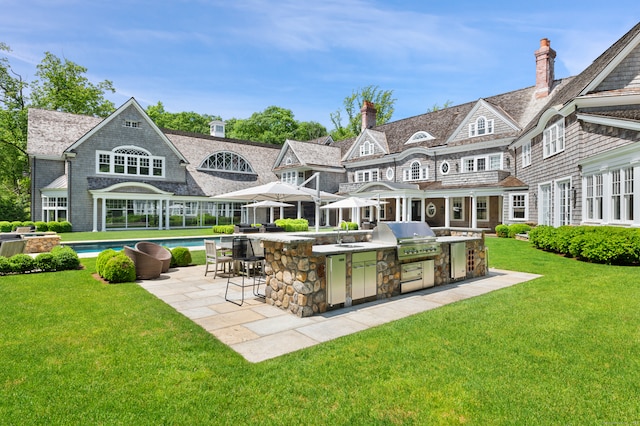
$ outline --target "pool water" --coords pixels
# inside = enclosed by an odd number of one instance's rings
[[[63,243],[63,245],[70,247],[79,254],[92,253],[98,253],[107,249],[113,249],[117,251],[121,250],[125,246],[129,246],[133,247],[137,242],[144,241],[152,242],[169,248],[182,247],[204,247],[204,240],[207,239],[218,241],[220,237],[215,237],[182,237],[158,239],[145,239],[123,240],[99,241],[73,242],[67,243]]]

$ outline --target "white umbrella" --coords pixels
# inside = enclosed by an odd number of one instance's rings
[[[288,207],[293,207],[295,205],[276,201],[265,200],[263,201],[256,202],[242,206],[247,208],[252,207],[253,209],[253,216],[254,218],[253,223],[257,222],[256,221],[256,209],[259,208]],[[271,217],[271,222],[273,222],[273,217]]]
[[[324,209],[339,209],[346,208],[355,209],[355,213],[351,219],[357,223],[358,223],[360,219],[360,208],[365,207],[372,207],[374,206],[380,208],[380,204],[387,203],[383,201],[357,197],[349,197],[344,199],[331,203],[325,205],[319,208]],[[340,217],[341,219],[341,212]]]

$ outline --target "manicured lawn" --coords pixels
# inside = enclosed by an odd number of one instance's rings
[[[74,242],[87,241],[106,240],[129,239],[162,238],[175,237],[206,236],[214,235],[211,227],[207,228],[193,229],[150,230],[120,231],[96,232],[77,232],[63,233],[59,234],[63,242]]]
[[[258,364],[250,364],[218,340],[134,284],[104,285],[91,278],[95,260],[86,258],[84,271],[0,277],[0,424],[480,424],[581,424],[632,423],[640,420],[640,269],[587,264],[534,250],[525,242],[492,238],[488,240],[492,267],[545,274],[542,278],[404,319]]]

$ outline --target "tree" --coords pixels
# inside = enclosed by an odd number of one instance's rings
[[[164,106],[159,100],[156,105],[150,105],[146,108],[146,112],[156,125],[162,128],[192,132],[204,134],[210,134],[210,122],[216,120],[221,120],[220,116],[214,116],[206,114],[199,114],[195,112],[188,112],[172,113],[165,111]]]
[[[226,121],[226,130],[227,136],[231,138],[263,142],[273,144],[283,144],[287,139],[302,140],[310,140],[327,134],[326,128],[320,124],[315,122],[300,122],[294,119],[294,115],[291,110],[275,106],[269,106],[262,112],[253,113],[248,119],[231,119]]]
[[[452,101],[448,100],[441,106],[439,106],[436,102],[429,110],[428,108],[427,112],[433,112],[437,111],[441,109],[445,109],[449,107],[453,104]]]
[[[335,140],[339,140],[357,136],[361,130],[361,114],[360,110],[365,100],[372,102],[375,106],[377,111],[376,116],[376,125],[386,124],[391,118],[394,111],[394,106],[396,99],[392,98],[393,90],[382,90],[377,86],[370,85],[353,91],[351,95],[346,97],[343,102],[347,122],[344,126],[342,122],[343,117],[341,109],[329,115],[335,128],[332,130],[331,135]]]
[[[31,98],[33,106],[45,109],[87,115],[92,115],[105,118],[115,110],[114,104],[104,98],[105,92],[115,93],[112,82],[107,79],[95,85],[84,76],[88,69],[66,59],[64,61],[47,51],[43,60],[37,67],[36,76],[40,78],[32,83],[32,91]]]

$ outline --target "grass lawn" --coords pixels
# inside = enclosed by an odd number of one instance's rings
[[[218,340],[135,284],[104,285],[91,278],[95,259],[83,259],[86,270],[18,276],[0,277],[0,417],[1,424],[479,424],[630,424],[640,421],[640,269],[587,264],[532,249],[527,242],[489,238],[491,267],[545,274],[542,278],[377,327],[258,364],[250,364]]]
[[[129,239],[165,238],[174,237],[186,237],[209,236],[214,235],[211,227],[206,228],[192,229],[151,230],[117,231],[93,232],[78,232],[62,233],[58,234],[61,238],[61,242],[72,242],[91,241],[106,240]]]

